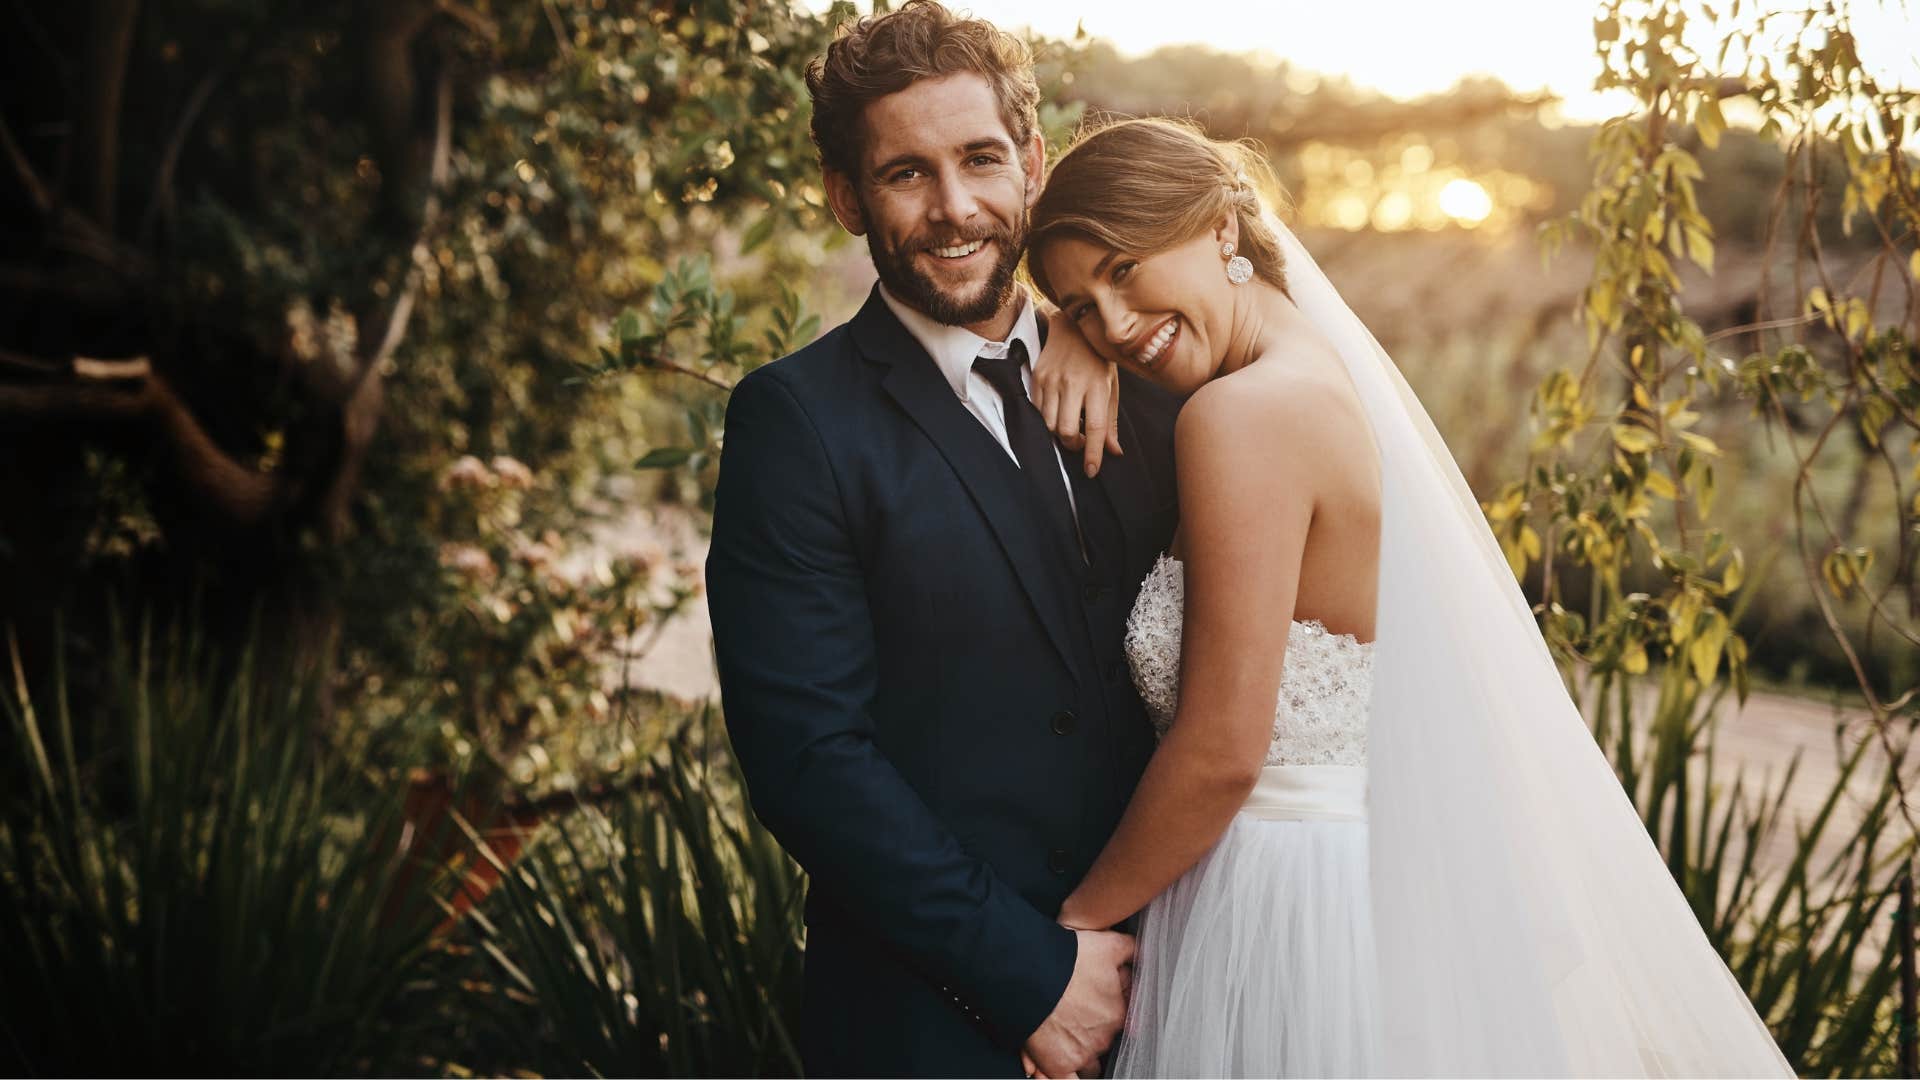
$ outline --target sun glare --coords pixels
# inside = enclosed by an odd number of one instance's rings
[[[1493,202],[1487,191],[1477,182],[1463,178],[1457,178],[1445,184],[1438,196],[1438,204],[1441,210],[1460,224],[1468,226],[1476,225],[1485,220],[1493,210]]]

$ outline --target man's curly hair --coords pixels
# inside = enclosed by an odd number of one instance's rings
[[[1021,40],[983,20],[956,16],[936,0],[910,0],[897,10],[844,23],[824,55],[809,62],[805,77],[813,104],[811,133],[824,167],[850,177],[858,176],[861,157],[861,114],[868,104],[922,80],[969,72],[982,76],[994,90],[1004,124],[1018,147],[1024,147],[1037,128],[1038,86],[1034,76],[1031,52]]]

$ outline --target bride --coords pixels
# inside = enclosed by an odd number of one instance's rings
[[[1128,659],[1162,740],[1117,831],[1058,916],[1070,928],[1106,929],[1142,911],[1132,1002],[1113,1068],[1121,1076],[1372,1075],[1792,1075],[1773,1039],[1703,933],[1567,694],[1509,569],[1449,453],[1396,369],[1247,179],[1264,174],[1257,156],[1168,120],[1129,120],[1087,134],[1056,165],[1033,212],[1028,260],[1033,281],[1060,309],[1040,369],[1041,411],[1077,434],[1079,413],[1059,391],[1120,363],[1186,399],[1175,433],[1182,524],[1172,547],[1149,574],[1129,621]]]

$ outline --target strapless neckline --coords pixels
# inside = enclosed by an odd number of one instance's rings
[[[1265,763],[1269,766],[1325,765],[1364,766],[1374,657],[1374,644],[1359,642],[1352,634],[1334,634],[1317,620],[1292,620],[1289,626],[1280,691],[1276,702],[1273,731]],[[1142,701],[1157,732],[1164,735],[1174,721],[1178,705],[1184,614],[1184,563],[1164,552],[1144,579],[1128,621],[1125,650]]]

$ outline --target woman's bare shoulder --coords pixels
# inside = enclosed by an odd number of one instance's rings
[[[1179,414],[1176,430],[1177,447],[1197,450],[1224,440],[1264,453],[1278,452],[1295,459],[1296,453],[1339,443],[1363,418],[1358,399],[1337,356],[1308,345],[1298,353],[1266,356],[1234,372],[1209,382],[1191,396]]]

